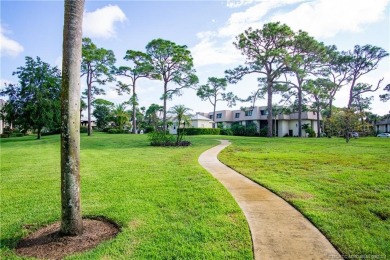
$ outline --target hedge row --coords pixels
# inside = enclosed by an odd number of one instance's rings
[[[185,135],[220,135],[220,129],[218,128],[187,128],[183,129],[179,129],[180,134],[183,130]]]

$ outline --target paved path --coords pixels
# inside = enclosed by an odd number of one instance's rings
[[[238,203],[247,219],[251,232],[255,259],[275,260],[292,259],[296,260],[313,259],[343,259],[340,255],[330,243],[305,217],[289,204],[273,193],[221,163],[217,158],[218,153],[230,144],[228,141],[222,139],[221,144],[204,152],[199,158],[199,163],[226,187]]]

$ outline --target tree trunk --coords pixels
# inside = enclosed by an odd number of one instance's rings
[[[61,98],[61,201],[61,208],[62,208],[60,233],[64,235],[80,235],[83,231],[83,227],[80,200],[80,162],[79,158],[80,150],[80,119],[79,115],[80,105],[80,77],[81,59],[82,37],[82,22],[84,7],[84,0],[73,1],[71,0],[65,0],[63,39],[62,83]]]
[[[37,140],[40,140],[41,138],[41,129],[43,128],[38,127],[37,132]]]
[[[216,103],[214,103],[213,106],[213,119],[212,120],[214,121],[213,128],[217,128],[217,123],[215,119],[216,119],[215,115],[216,111]]]
[[[302,137],[302,93],[301,82],[298,82],[299,85],[297,91],[298,89],[298,136],[301,137]]]
[[[135,85],[133,85],[133,102],[132,106],[133,114],[132,122],[133,126],[132,131],[133,134],[137,134],[136,116],[136,101],[135,103],[136,98],[135,89]]]
[[[321,137],[320,128],[321,130],[320,121],[320,108],[321,107],[317,106],[317,116],[316,114],[317,118],[317,136],[318,138]]]
[[[163,104],[163,129],[164,133],[166,133],[167,127],[166,122],[167,124],[166,120],[167,106],[167,82],[164,82],[164,87]]]
[[[91,136],[92,132],[91,119],[91,98],[92,92],[91,94],[92,90],[91,89],[92,87],[90,82],[88,85],[88,93],[87,97],[88,101],[88,127],[87,132],[88,136]]]
[[[268,80],[267,81],[267,108],[268,112],[267,119],[268,128],[267,137],[272,137],[273,131],[272,123],[273,119],[272,106],[273,83]]]

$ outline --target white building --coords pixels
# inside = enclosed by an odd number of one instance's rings
[[[245,110],[224,110],[216,111],[215,122],[218,123],[222,123],[224,128],[230,128],[232,124],[236,122],[240,124],[245,125],[252,123],[256,124],[258,131],[263,128],[268,126],[267,115],[268,115],[268,111],[266,106],[262,106],[260,107],[256,106]],[[284,114],[280,113],[273,116],[273,128],[276,124],[276,136],[282,137],[285,136],[298,136],[298,113]],[[302,112],[302,125],[307,124],[317,133],[317,116],[315,112],[307,111],[309,112]],[[208,113],[198,113],[204,116],[209,118],[210,120],[213,119],[213,111]],[[322,120],[321,114],[319,119]],[[304,135],[306,133],[302,130]]]
[[[213,128],[214,121],[213,121],[207,117],[202,116],[204,115],[197,114],[192,116],[191,116],[189,121],[190,123],[189,127],[187,124],[185,127],[188,128]],[[178,122],[177,120],[167,119],[173,122],[172,123],[172,124],[168,126],[169,133],[172,134],[177,134]],[[183,122],[181,122],[180,127],[180,128],[184,128],[184,126]]]

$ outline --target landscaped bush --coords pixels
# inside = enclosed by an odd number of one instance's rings
[[[107,133],[112,134],[122,134],[129,133],[125,130],[121,129],[110,128],[112,129],[108,129],[107,132]]]
[[[2,138],[17,137],[21,137],[25,135],[19,130],[17,129],[11,129],[7,127],[3,129],[3,133],[0,137]]]
[[[155,128],[152,126],[147,126],[146,128],[145,126],[144,133],[150,133],[155,131]]]
[[[221,129],[220,134],[221,135],[226,135],[230,136],[233,135],[233,131],[230,129]]]
[[[87,133],[88,131],[88,127],[84,126],[81,126],[80,129],[80,133]]]
[[[165,133],[161,131],[156,131],[148,134],[148,138],[152,146],[188,146],[192,144],[188,141],[182,141],[176,142],[176,136],[168,133]]]
[[[264,127],[260,129],[259,135],[262,137],[267,137],[268,133],[268,127]]]
[[[256,124],[252,123],[245,126],[237,123],[233,123],[231,127],[231,129],[233,133],[233,135],[238,136],[256,136],[257,134],[257,128]]]
[[[152,146],[170,146],[170,144],[175,142],[175,138],[173,135],[165,133],[161,131],[154,131],[156,132],[151,132],[148,134],[148,138]]]
[[[220,135],[220,133],[221,129],[217,128],[186,128],[184,129],[179,129],[179,133],[181,134],[183,130],[185,135]]]

